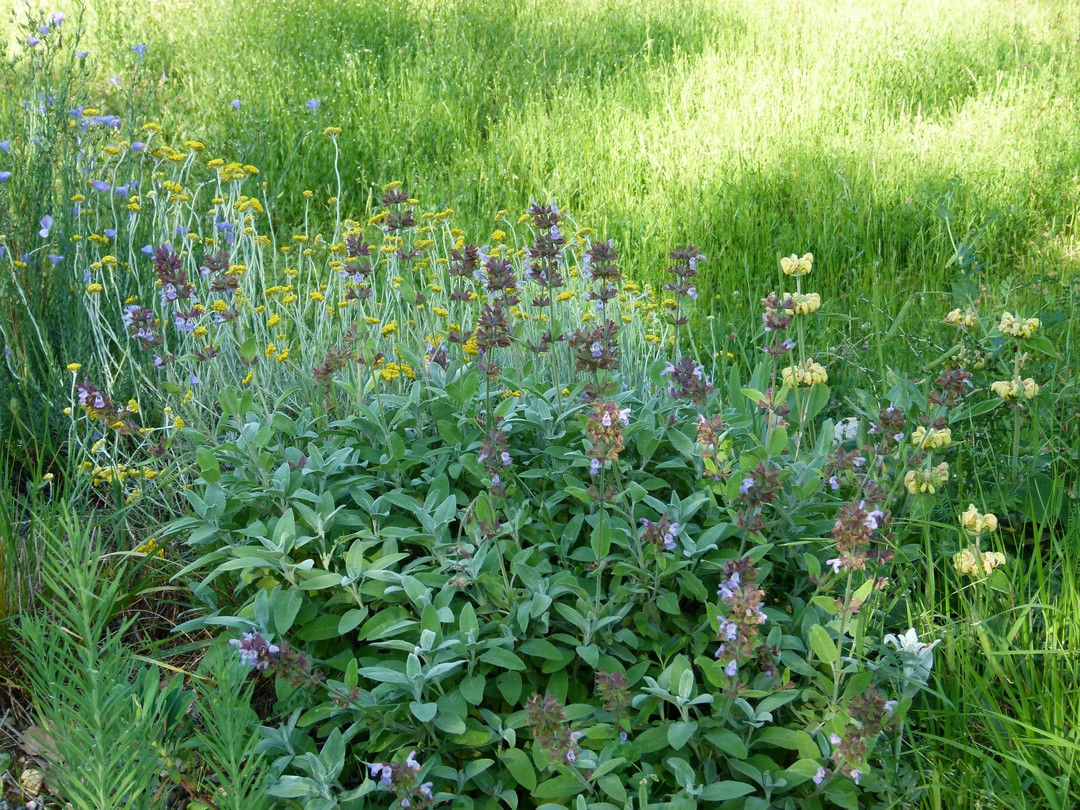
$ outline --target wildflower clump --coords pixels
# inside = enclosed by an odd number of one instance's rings
[[[977,578],[990,575],[994,569],[1005,564],[1006,559],[1003,553],[999,552],[984,551],[979,548],[978,544],[973,544],[964,548],[953,556],[954,568],[962,575]]]
[[[1018,375],[1012,379],[992,382],[990,389],[1005,401],[1014,401],[1022,399],[1031,400],[1039,393],[1040,388],[1033,378],[1022,379]]]
[[[1040,319],[1034,317],[1025,319],[1017,317],[1006,311],[1002,314],[998,329],[1004,334],[1023,340],[1031,338],[1041,325]]]

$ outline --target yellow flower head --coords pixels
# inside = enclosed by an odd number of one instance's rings
[[[969,504],[968,509],[959,516],[961,525],[968,534],[976,537],[985,532],[992,532],[997,529],[998,523],[996,516],[990,513],[984,515],[978,511],[974,504]]]
[[[1037,318],[1020,319],[1014,316],[1007,311],[1003,313],[999,326],[999,329],[1002,333],[1010,335],[1019,339],[1026,339],[1031,337],[1041,326],[1041,321]]]
[[[828,376],[824,367],[811,358],[802,363],[782,370],[783,384],[793,387],[805,387],[828,382]]]
[[[813,256],[811,253],[807,253],[800,257],[795,254],[781,259],[781,266],[785,275],[792,276],[799,276],[808,275],[812,272]]]
[[[1017,400],[1021,398],[1031,400],[1039,393],[1040,388],[1035,382],[1033,378],[1022,379],[1018,376],[1011,380],[995,381],[990,387],[992,391],[1007,401]]]
[[[976,312],[972,309],[968,309],[963,312],[960,308],[956,308],[948,313],[945,317],[944,322],[948,324],[958,325],[969,329],[978,323],[978,318]]]
[[[74,363],[70,363],[66,366],[67,370],[73,373],[77,372],[82,368],[81,364],[72,362]]]
[[[939,429],[931,428],[929,430],[923,426],[918,426],[914,431],[912,435],[912,441],[916,446],[928,449],[937,449],[945,447],[952,443],[951,430],[949,427]]]
[[[989,575],[996,568],[1005,564],[1005,554],[998,552],[983,552],[976,543],[963,549],[953,557],[954,566],[960,574],[976,578]]]
[[[819,293],[810,293],[806,294],[798,293],[792,293],[791,297],[794,303],[793,315],[805,315],[814,313],[820,308],[821,300]]]

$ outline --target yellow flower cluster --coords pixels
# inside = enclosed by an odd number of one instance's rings
[[[1007,311],[1003,313],[999,326],[999,329],[1002,333],[1010,335],[1019,339],[1025,339],[1029,338],[1038,330],[1041,325],[1041,321],[1037,318],[1019,319]]]
[[[792,293],[791,297],[794,303],[793,313],[796,315],[805,315],[814,313],[820,308],[821,300],[819,293],[810,293],[806,294],[800,293]]]
[[[960,524],[968,534],[976,537],[985,532],[991,532],[997,530],[998,522],[996,516],[991,513],[983,514],[978,511],[974,504],[969,504],[968,509],[959,516]]]
[[[416,380],[416,373],[408,364],[402,363],[390,362],[381,368],[379,374],[384,381],[390,382],[399,378],[403,375],[408,379],[412,380]]]
[[[953,562],[956,569],[960,574],[977,578],[988,575],[997,567],[1004,565],[1006,556],[1000,552],[984,552],[976,545],[972,545],[963,549],[953,557]]]
[[[975,326],[978,322],[978,317],[976,313],[973,309],[968,309],[964,312],[959,308],[955,308],[945,316],[944,322],[948,324],[957,325],[967,328]]]
[[[939,429],[932,428],[928,429],[923,426],[918,426],[914,431],[912,435],[912,441],[918,447],[929,449],[937,449],[945,447],[951,444],[952,439],[951,434],[951,429],[947,427]]]
[[[813,256],[811,253],[806,253],[801,258],[795,254],[781,259],[781,266],[784,274],[790,276],[799,276],[808,275],[812,272]]]
[[[1018,376],[1011,380],[996,381],[990,385],[991,390],[1005,400],[1032,399],[1039,393],[1040,388],[1032,378],[1022,379]]]
[[[782,370],[782,378],[785,385],[793,387],[806,387],[826,383],[829,378],[824,367],[816,362],[811,358],[802,363]]]
[[[921,494],[934,494],[937,488],[943,485],[949,479],[949,471],[947,462],[943,462],[930,469],[911,470],[906,473],[904,482],[908,492],[914,495]]]
[[[154,537],[150,537],[136,548],[134,552],[149,555],[154,555],[160,558],[164,558],[164,549],[160,546]]]

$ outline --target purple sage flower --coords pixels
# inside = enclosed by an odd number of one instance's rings
[[[812,778],[815,784],[820,786],[824,781],[827,775],[827,770],[823,767],[819,767],[816,773]]]

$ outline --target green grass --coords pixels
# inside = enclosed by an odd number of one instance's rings
[[[705,286],[711,293],[764,289],[758,280],[779,253],[811,250],[830,271],[823,293],[866,291],[884,280],[902,290],[940,289],[955,270],[983,269],[988,277],[1050,268],[1072,274],[1079,256],[1073,228],[1078,201],[1080,56],[1080,9],[1070,2],[1023,5],[992,0],[847,4],[760,2],[541,0],[352,3],[341,0],[289,0],[277,3],[237,2],[227,18],[200,0],[154,5],[143,15],[120,14],[111,0],[91,0],[88,18],[95,52],[108,63],[122,43],[147,42],[149,64],[169,77],[156,93],[169,132],[208,140],[212,153],[257,164],[279,200],[278,223],[299,220],[301,187],[325,198],[337,189],[325,148],[301,141],[327,124],[340,126],[347,210],[366,209],[373,189],[389,179],[403,179],[432,211],[450,204],[468,232],[488,227],[496,209],[521,210],[530,198],[555,198],[580,220],[618,239],[631,277],[660,278],[670,246],[692,240],[711,258]],[[302,104],[311,97],[323,100],[314,124]],[[102,82],[102,101],[114,108],[116,91]],[[240,115],[228,105],[239,96]]]

